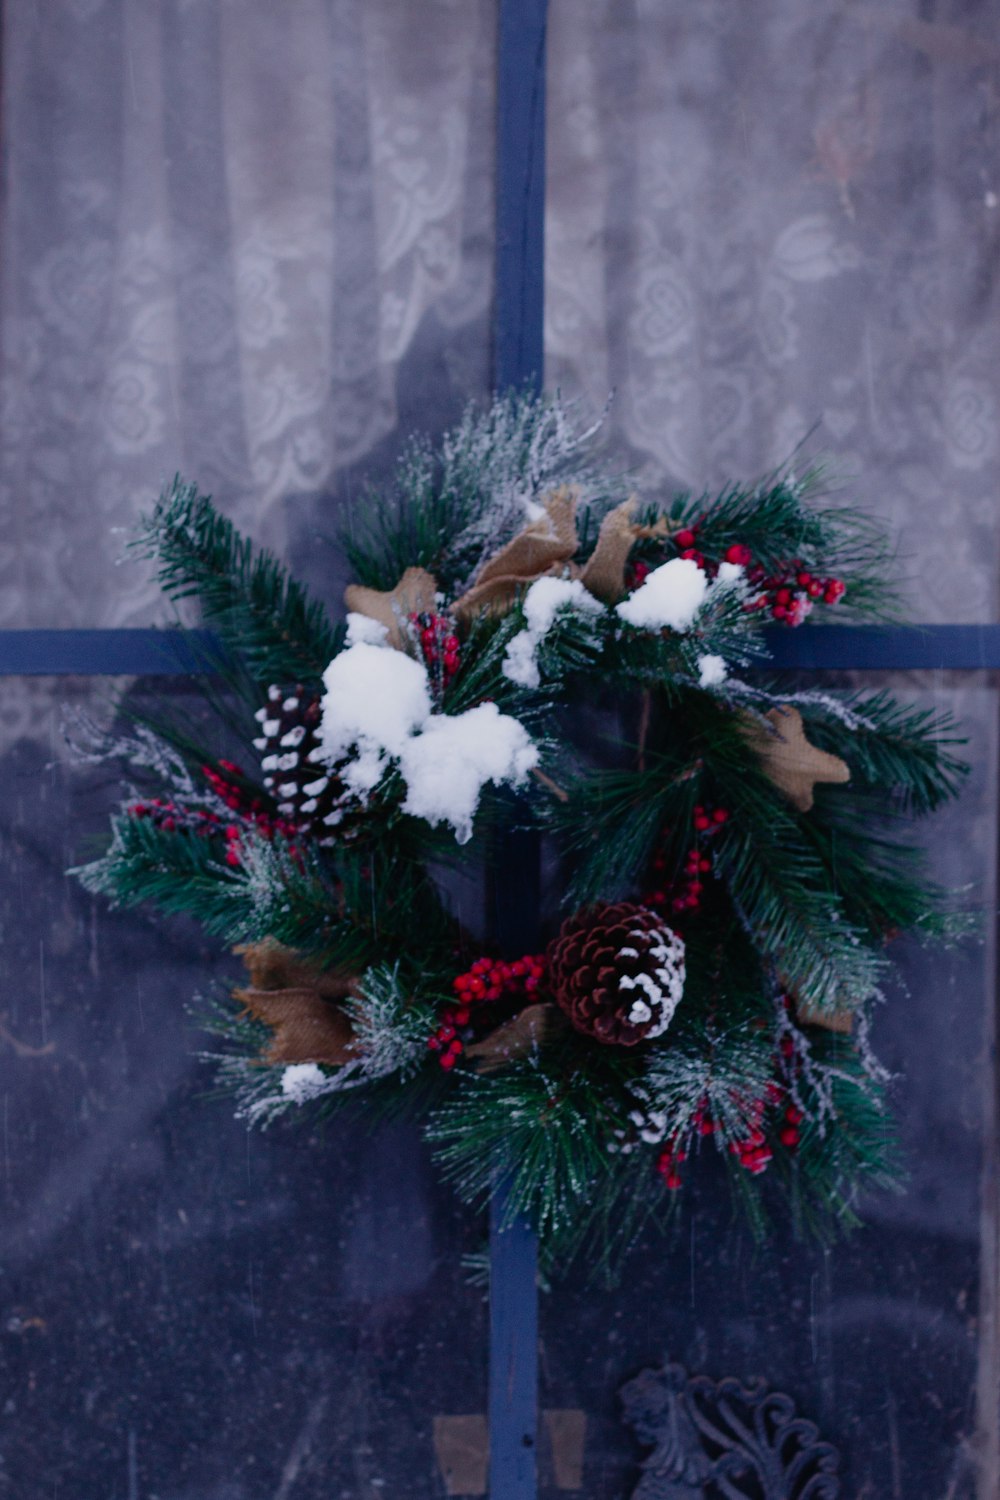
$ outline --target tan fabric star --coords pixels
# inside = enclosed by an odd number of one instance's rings
[[[849,768],[843,760],[812,745],[806,737],[801,716],[793,706],[771,708],[763,717],[774,727],[772,733],[756,718],[747,713],[741,714],[741,733],[758,756],[765,774],[786,796],[799,811],[806,812],[813,806],[815,784],[843,784],[850,780]]]
[[[579,544],[574,517],[580,493],[574,486],[564,486],[550,492],[542,501],[544,514],[530,523],[483,565],[472,587],[453,604],[452,611],[459,618],[468,618],[489,610],[501,612],[511,609],[519,589],[550,573],[560,573],[570,562]]]
[[[372,618],[385,626],[388,632],[387,643],[399,650],[407,649],[402,628],[409,615],[434,612],[436,605],[437,584],[432,575],[422,567],[409,567],[391,591],[381,591],[355,584],[347,586],[344,597],[346,608],[350,611]]]
[[[273,942],[242,946],[234,950],[244,958],[251,980],[250,987],[234,990],[234,995],[254,1017],[269,1026],[275,1034],[261,1061],[284,1065],[311,1063],[341,1066],[357,1056],[353,1049],[354,1033],[350,1020],[338,1002],[355,991],[356,978],[340,971],[320,970],[297,954]]]

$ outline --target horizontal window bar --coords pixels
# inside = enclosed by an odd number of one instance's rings
[[[214,633],[205,630],[145,629],[80,629],[48,630],[0,630],[0,675],[137,675],[166,676],[187,675],[206,670],[210,656],[217,645]]]
[[[914,625],[887,627],[819,626],[791,629],[779,626],[766,632],[773,667],[804,670],[845,669],[856,670],[970,670],[1000,668],[1000,624],[979,625]]]
[[[971,670],[1000,668],[1000,625],[920,625],[893,627],[807,626],[793,631],[781,626],[766,632],[773,668],[803,670]],[[114,629],[0,630],[0,675],[128,675],[177,676],[205,671],[217,643],[213,633],[203,630]]]

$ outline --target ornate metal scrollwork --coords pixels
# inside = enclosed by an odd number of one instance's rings
[[[715,1382],[703,1376],[690,1376],[680,1364],[668,1364],[661,1368],[645,1370],[621,1388],[625,1420],[634,1430],[640,1442],[654,1450],[641,1462],[642,1476],[630,1500],[835,1500],[840,1492],[838,1451],[820,1438],[815,1424],[796,1415],[794,1403],[787,1395],[768,1391],[763,1381],[746,1386],[731,1377]]]

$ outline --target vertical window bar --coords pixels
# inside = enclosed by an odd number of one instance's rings
[[[496,391],[541,391],[543,375],[546,0],[499,0],[496,126],[496,218],[493,377]],[[497,1182],[490,1212],[489,1493],[493,1500],[534,1500],[537,1493],[538,1326],[537,1243],[530,1225],[520,1216],[504,1227],[507,1204],[507,1185]],[[540,851],[537,836],[520,834],[498,838],[494,851],[491,907],[495,936],[502,950],[510,953],[534,950],[539,940]]]

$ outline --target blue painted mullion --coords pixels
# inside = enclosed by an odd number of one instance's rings
[[[779,626],[766,632],[769,656],[762,669],[792,670],[921,671],[1000,670],[1000,624],[979,625],[917,625],[896,627],[810,626],[793,631]],[[189,675],[207,671],[212,655],[222,649],[216,637],[208,630],[106,629],[0,630],[0,676],[69,675],[123,675],[164,676]]]
[[[499,0],[497,69],[495,294],[493,372],[495,390],[541,391],[543,375],[546,0]],[[507,1223],[508,1185],[496,1182],[490,1216],[489,1494],[492,1500],[535,1500],[537,1492],[538,1342],[537,1240],[528,1223],[520,1216]],[[493,932],[501,950],[512,955],[536,949],[539,941],[540,847],[536,836],[499,837],[494,850]]]

